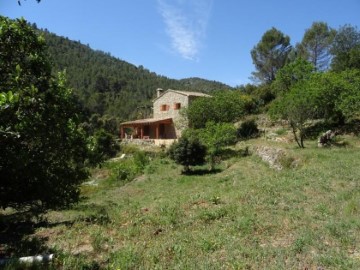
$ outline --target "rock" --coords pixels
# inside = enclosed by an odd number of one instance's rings
[[[333,141],[338,133],[339,132],[329,130],[327,131],[321,135],[318,141],[318,147],[321,147],[330,146]]]
[[[254,152],[264,161],[269,164],[271,168],[273,168],[277,170],[281,170],[284,168],[283,167],[280,161],[281,157],[285,156],[285,154],[284,150],[276,148],[273,148],[265,146],[258,146],[260,147],[256,147]]]

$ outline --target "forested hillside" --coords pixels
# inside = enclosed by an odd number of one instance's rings
[[[90,114],[106,115],[117,118],[121,120],[133,119],[141,117],[147,117],[151,112],[151,99],[154,97],[156,88],[189,90],[193,91],[208,92],[232,88],[222,83],[196,78],[192,78],[177,80],[158,75],[141,66],[138,67],[129,63],[113,57],[108,53],[93,50],[88,46],[77,41],[73,41],[46,31],[38,30],[43,33],[45,38],[53,65],[53,72],[66,70],[66,75],[68,82],[80,99],[84,106],[88,109]]]

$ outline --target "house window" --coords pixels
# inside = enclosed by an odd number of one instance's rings
[[[164,104],[160,106],[160,111],[168,111],[169,107],[168,105]]]
[[[175,110],[179,110],[181,107],[181,103],[174,103],[174,105],[173,109]]]

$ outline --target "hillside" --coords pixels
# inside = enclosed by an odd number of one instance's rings
[[[197,167],[192,175],[180,175],[181,167],[175,164],[157,150],[145,149],[150,161],[143,158],[133,146],[122,147],[126,158],[110,161],[93,172],[92,179],[82,187],[83,201],[70,210],[50,212],[47,216],[48,221],[37,225],[31,235],[20,243],[14,242],[13,254],[19,256],[44,252],[55,253],[55,265],[62,269],[281,269],[360,269],[360,224],[359,187],[360,169],[358,165],[360,144],[356,137],[344,134],[338,138],[338,144],[326,149],[317,147],[316,141],[307,141],[307,149],[295,148],[290,131],[282,129],[275,130],[280,134],[275,139],[260,138],[239,142],[211,174],[206,167]],[[286,158],[279,160],[283,167],[282,171],[272,168],[256,154],[256,149],[263,147],[284,152]],[[133,181],[130,175],[135,166],[142,168]],[[246,147],[250,147],[250,154],[244,155]],[[21,234],[15,227],[14,235]]]
[[[69,85],[73,88],[85,107],[89,110],[91,114],[97,113],[101,115],[106,114],[123,120],[137,118],[140,111],[136,108],[143,107],[148,108],[148,114],[151,106],[151,99],[154,97],[156,88],[187,90],[191,91],[208,92],[216,90],[231,89],[231,87],[219,82],[206,80],[199,78],[191,78],[179,80],[171,79],[157,74],[148,70],[142,66],[136,66],[122,60],[113,57],[108,53],[92,50],[89,46],[56,35],[47,31],[38,30],[44,35],[49,48],[49,53],[52,59],[54,72],[66,70]]]

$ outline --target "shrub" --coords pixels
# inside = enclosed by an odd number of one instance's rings
[[[280,136],[285,135],[287,134],[287,130],[285,128],[282,128],[275,130],[275,133]]]
[[[169,150],[169,154],[170,158],[176,162],[176,163],[184,166],[184,172],[189,172],[191,166],[200,165],[204,164],[205,160],[206,151],[206,147],[200,143],[198,139],[189,139],[185,137],[181,137],[179,141],[171,146]]]
[[[210,166],[210,170],[214,170],[215,163],[219,163],[221,160],[221,155],[224,147],[236,143],[236,129],[233,124],[229,123],[217,123],[210,121],[206,123],[205,128],[197,129],[188,129],[183,132],[183,136],[191,140],[198,139],[202,144],[206,146],[207,150],[207,159]]]
[[[207,153],[207,157],[210,165],[210,170],[214,170],[215,163],[219,163],[221,159],[220,154],[224,147],[228,145],[234,144],[236,141],[236,130],[233,124],[227,123],[221,123],[207,122],[205,128],[198,131],[200,140],[208,149]]]
[[[114,172],[116,180],[125,181],[129,181],[133,180],[136,176],[136,168],[133,166],[128,162],[121,162],[114,168]]]
[[[100,129],[95,132],[94,136],[96,140],[96,146],[98,153],[102,156],[107,159],[108,158],[114,157],[120,149],[120,147],[116,142],[114,138],[111,134],[107,132],[103,129]]]
[[[238,138],[247,139],[251,138],[256,137],[259,135],[259,130],[257,125],[254,119],[250,119],[252,120],[247,120],[243,122],[240,126],[237,131],[237,134]]]
[[[139,151],[139,147],[135,145],[129,144],[127,145],[122,145],[121,150],[121,152],[127,155],[130,155],[135,153]]]
[[[149,163],[149,159],[144,151],[137,151],[136,153],[135,151],[133,158],[135,167],[138,172],[143,172],[147,164],[148,165]]]

